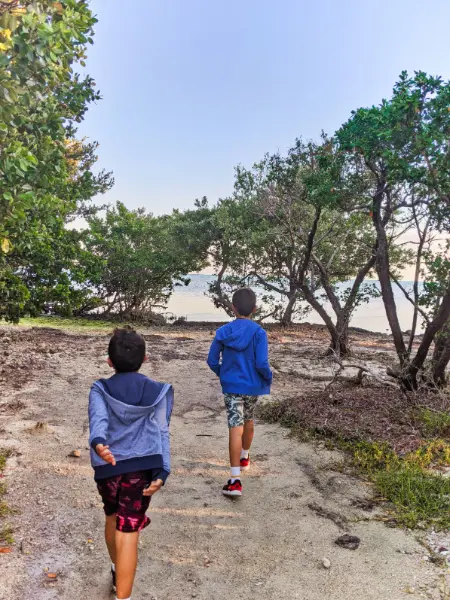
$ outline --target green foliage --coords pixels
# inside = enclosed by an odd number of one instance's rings
[[[5,484],[1,483],[0,484],[0,544],[12,544],[14,541],[11,528],[2,522],[7,515],[11,513],[11,510],[2,498],[6,493],[7,489]],[[2,475],[6,467],[6,461],[11,455],[11,450],[2,448],[0,448],[0,476]]]
[[[103,332],[107,333],[111,332],[114,325],[109,321],[95,318],[75,317],[45,316],[39,317],[25,317],[20,320],[19,326],[27,327],[50,328],[73,331],[80,332],[91,332]],[[132,324],[124,322],[124,326]]]
[[[6,462],[8,458],[12,455],[11,450],[6,448],[0,448],[0,474],[2,474],[6,466]]]
[[[107,314],[116,314],[133,317],[151,315],[155,308],[164,308],[171,294],[176,285],[187,285],[189,281],[185,274],[202,267],[204,261],[202,244],[185,247],[185,240],[179,237],[180,214],[176,213],[172,216],[155,217],[141,209],[130,211],[121,203],[117,203],[116,207],[108,209],[104,218],[96,216],[88,217],[89,228],[84,239],[85,245],[93,260],[90,270],[89,287],[94,291],[94,298],[104,306]]]
[[[95,153],[96,145],[75,140],[75,124],[81,121],[90,103],[100,97],[91,77],[82,77],[74,71],[75,64],[84,62],[87,45],[92,42],[92,29],[95,21],[86,1],[67,0],[62,7],[50,0],[30,3],[0,15],[0,301],[0,318],[16,321],[23,312],[37,312],[45,301],[57,302],[68,311],[74,303],[71,297],[76,288],[79,260],[80,241],[75,234],[66,231],[65,224],[78,214],[83,214],[91,197],[108,189],[112,183],[110,175],[104,172],[94,176],[91,169],[96,159]]]
[[[426,408],[419,408],[417,411],[417,418],[421,423],[424,434],[428,437],[450,437],[450,413],[441,411],[436,411]]]
[[[424,263],[422,272],[423,280],[423,290],[420,296],[420,303],[428,312],[431,318],[434,315],[447,291],[450,268],[450,240],[447,240],[445,244],[441,244],[436,251],[429,250],[424,253]]]
[[[392,98],[382,102],[380,106],[359,109],[353,112],[351,118],[338,133],[338,138],[343,148],[350,150],[363,157],[375,171],[385,170],[389,183],[403,182],[419,184],[436,194],[436,201],[443,200],[450,191],[448,176],[449,165],[448,144],[448,132],[450,125],[450,83],[444,82],[442,78],[429,76],[422,72],[417,72],[410,78],[405,70],[394,87]]]
[[[374,477],[374,481],[378,491],[396,507],[395,518],[399,524],[412,528],[420,525],[433,526],[439,529],[447,529],[450,525],[450,480],[442,476],[426,472],[416,467],[408,465],[389,471],[378,471]]]
[[[7,525],[3,526],[0,525],[0,544],[6,544],[11,545],[14,543],[13,530],[10,526]]]
[[[414,528],[419,525],[432,525],[437,528],[446,528],[450,526],[450,480],[435,472],[428,470],[432,467],[446,466],[450,464],[450,445],[443,440],[434,440],[423,444],[415,451],[400,457],[386,443],[358,442],[347,442],[341,446],[351,453],[353,464],[373,481],[379,493],[395,507],[394,517],[399,524]]]

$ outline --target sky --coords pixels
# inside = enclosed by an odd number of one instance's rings
[[[350,117],[350,110],[379,103],[383,97],[388,97],[401,70],[422,70],[450,79],[450,0],[303,0],[146,0],[139,3],[114,0],[91,0],[91,6],[98,19],[94,46],[89,48],[88,72],[93,76],[104,99],[91,108],[79,132],[100,143],[98,167],[113,171],[116,185],[101,201],[123,201],[130,209],[142,206],[156,214],[191,208],[195,199],[206,195],[212,203],[232,193],[235,165],[250,166],[268,152],[285,151],[297,137],[317,140],[322,129],[331,134]]]

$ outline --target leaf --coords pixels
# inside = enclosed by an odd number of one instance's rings
[[[11,246],[9,241],[7,238],[3,238],[0,246],[4,254],[8,254],[8,253],[10,250]]]
[[[8,547],[0,547],[0,554],[4,554],[11,553],[12,551],[12,549]]]
[[[13,103],[13,100],[8,89],[4,88],[2,88],[3,95],[5,99],[8,103]]]
[[[50,579],[54,580],[57,579],[58,575],[57,573],[47,573],[47,578]]]

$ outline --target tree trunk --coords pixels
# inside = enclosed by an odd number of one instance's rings
[[[294,294],[289,297],[289,300],[287,305],[284,311],[281,321],[281,325],[284,326],[288,326],[292,324],[292,319],[293,313],[297,299],[297,296],[295,292]]]
[[[432,362],[433,368],[432,375],[434,384],[439,387],[443,387],[447,386],[448,378],[446,370],[447,366],[450,361],[450,327],[447,326],[446,330],[439,335],[435,342],[435,347]]]
[[[335,325],[330,317],[324,308],[316,298],[307,285],[303,285],[301,289],[307,302],[316,310],[323,320],[327,328],[331,338],[331,341],[328,353],[336,353],[338,357],[343,357],[350,354],[350,350],[348,336],[348,319],[346,325],[342,318],[339,327]]]
[[[376,268],[380,284],[382,296],[387,318],[392,332],[394,343],[399,360],[402,369],[408,361],[408,354],[398,318],[397,310],[392,287],[390,275],[389,252],[389,247],[385,227],[385,221],[388,221],[387,214],[383,220],[381,214],[382,200],[384,192],[384,185],[380,185],[380,189],[374,197],[374,205],[373,220],[377,235],[377,243]]]
[[[349,339],[349,326],[350,314],[348,311],[340,310],[338,314],[335,328],[336,334],[331,336],[331,342],[329,350],[329,353],[334,353],[341,357],[347,356],[351,354]]]
[[[438,333],[445,328],[450,318],[450,287],[446,293],[434,318],[427,326],[421,342],[416,354],[407,371],[405,383],[407,387],[410,382],[413,390],[417,388],[417,375],[422,368],[427,357],[430,347]],[[445,335],[443,331],[444,338]]]
[[[217,276],[217,280],[210,287],[210,292],[212,295],[213,303],[217,308],[221,308],[225,311],[228,316],[233,317],[234,315],[233,308],[232,304],[227,296],[223,292],[222,287],[222,283],[224,275],[228,267],[228,261],[226,257],[224,257],[222,266]],[[226,254],[224,249],[224,254]]]
[[[348,325],[346,330],[337,332],[337,335],[331,335],[331,341],[329,349],[327,354],[335,354],[339,357],[345,357],[351,355],[348,332]]]

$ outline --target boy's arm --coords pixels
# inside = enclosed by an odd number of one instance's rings
[[[169,426],[169,421],[167,411],[167,402],[173,402],[173,387],[167,392],[167,396],[171,395],[171,398],[166,397],[165,401],[160,402],[155,412],[155,418],[158,423],[160,429],[162,446],[163,468],[157,475],[157,478],[162,480],[164,484],[170,473],[171,467],[170,441]]]
[[[91,389],[89,399],[89,421],[90,431],[89,444],[96,452],[97,445],[105,445],[109,418],[107,406],[102,393],[97,384],[95,382]]]
[[[269,362],[268,355],[268,341],[266,332],[262,329],[258,333],[256,339],[255,357],[256,359],[256,368],[259,373],[264,380],[271,382],[273,377]]]
[[[218,376],[220,376],[220,367],[221,369],[220,361],[222,350],[222,344],[218,341],[216,337],[215,337],[211,345],[207,361],[207,363],[211,370]]]

